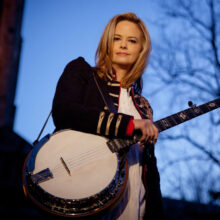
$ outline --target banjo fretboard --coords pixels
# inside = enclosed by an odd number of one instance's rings
[[[195,105],[189,108],[167,117],[159,120],[155,122],[154,123],[160,132],[161,132],[175,126],[185,122],[201,115],[207,113],[216,109],[220,107],[220,98],[219,98],[217,99],[216,99],[207,103],[203,104],[199,106],[195,106]]]

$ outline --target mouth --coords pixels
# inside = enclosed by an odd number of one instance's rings
[[[116,54],[119,56],[125,56],[130,55],[128,53],[124,52],[117,52]]]

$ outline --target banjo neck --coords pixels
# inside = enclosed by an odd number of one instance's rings
[[[204,104],[197,106],[192,104],[190,108],[189,108],[169,116],[161,119],[155,122],[154,123],[156,127],[157,127],[159,132],[161,132],[185,122],[190,120],[203,114],[207,113],[216,109],[220,107],[220,97],[216,99],[211,101]],[[110,149],[112,152],[116,152],[127,147],[132,145],[138,142],[140,135],[135,135],[133,139],[113,139],[108,141],[107,144]]]
[[[158,128],[159,132],[161,132],[170,128],[178,125],[185,122],[190,120],[203,114],[207,113],[216,109],[220,107],[220,98],[219,98],[212,101],[206,103],[199,106],[193,105],[189,108],[167,117],[154,122],[155,126]]]

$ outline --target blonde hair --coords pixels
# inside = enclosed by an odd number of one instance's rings
[[[141,77],[147,66],[148,61],[151,49],[151,43],[150,36],[144,22],[133,13],[129,11],[128,13],[120,14],[113,17],[109,22],[105,28],[98,46],[96,53],[96,67],[98,74],[101,78],[106,78],[107,73],[113,74],[112,64],[111,57],[114,34],[116,26],[120,21],[126,20],[135,23],[139,27],[143,34],[142,49],[139,56],[137,60],[132,67],[129,73],[122,79],[121,84],[123,88],[129,88],[133,83],[141,80]]]

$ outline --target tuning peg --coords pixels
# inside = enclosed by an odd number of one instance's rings
[[[188,101],[188,106],[192,108],[196,107],[196,103],[195,105],[192,101]]]

